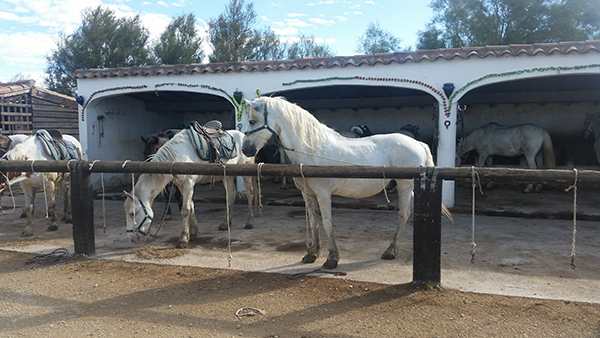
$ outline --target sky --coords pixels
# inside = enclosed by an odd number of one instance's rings
[[[81,10],[102,5],[114,10],[118,17],[130,17],[139,14],[145,27],[149,30],[151,40],[157,39],[173,18],[188,13],[194,13],[200,33],[204,36],[208,21],[216,18],[224,12],[229,0],[147,0],[143,1],[127,0],[0,0],[0,82],[7,82],[18,74],[36,80],[36,85],[43,86],[44,72],[47,66],[46,58],[55,48],[59,34],[72,34],[81,24]],[[358,54],[356,50],[358,39],[366,30],[370,23],[379,22],[381,28],[401,39],[401,47],[415,49],[418,30],[424,30],[433,13],[427,0],[295,0],[291,1],[275,0],[245,0],[253,5],[258,17],[257,28],[270,27],[283,41],[301,35],[315,37],[319,43],[327,43],[336,56],[348,56]],[[204,45],[205,54],[210,54],[210,46]]]

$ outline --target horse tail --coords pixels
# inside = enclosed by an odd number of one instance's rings
[[[542,145],[543,149],[543,167],[546,169],[552,169],[556,167],[555,156],[552,141],[550,136],[548,132],[544,130],[542,130],[543,141]]]
[[[434,167],[435,165],[432,153],[429,147],[426,143],[422,142],[419,141],[425,150],[426,156],[425,166],[430,167]]]

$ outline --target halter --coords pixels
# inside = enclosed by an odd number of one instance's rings
[[[136,198],[140,204],[142,209],[144,213],[144,217],[141,223],[138,227],[135,227],[135,218],[134,221],[134,226],[132,230],[126,229],[127,234],[128,233],[133,233],[138,232],[144,236],[148,236],[148,233],[144,232],[145,231],[140,230],[144,223],[148,220],[152,221],[153,219],[148,213],[146,208],[140,199],[136,197]]]
[[[257,132],[265,129],[269,131],[273,135],[275,136],[276,140],[276,142],[275,142],[277,146],[285,149],[282,144],[278,134],[268,125],[268,113],[267,109],[266,104],[263,103],[264,117],[264,122],[263,126],[253,130],[244,132],[246,136],[248,136]]]

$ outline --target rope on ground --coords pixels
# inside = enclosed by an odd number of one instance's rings
[[[289,280],[290,279],[296,279],[310,274],[317,273],[333,274],[335,276],[346,276],[347,274],[346,272],[342,271],[331,271],[325,270],[322,268],[312,270],[298,273],[288,275]]]
[[[576,254],[575,253],[576,241],[576,237],[577,229],[576,231],[577,199],[577,188],[578,172],[576,168],[574,168],[574,183],[568,188],[564,190],[567,192],[573,188],[574,193],[573,208],[573,224],[572,239],[571,262],[571,268],[574,269],[576,267],[574,263]]]
[[[258,313],[259,314],[266,315],[266,311],[264,310],[252,307],[245,307],[238,309],[235,313],[236,318],[241,318],[245,317],[254,316]]]
[[[30,264],[37,263],[44,265],[51,265],[63,263],[69,260],[71,257],[68,250],[65,248],[59,248],[47,254],[38,255],[33,257],[28,260],[26,264]]]

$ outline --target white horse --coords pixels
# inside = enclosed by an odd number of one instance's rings
[[[60,192],[64,199],[64,216],[62,220],[66,223],[72,222],[71,215],[69,180],[69,173],[56,173],[9,172],[0,174],[0,192],[15,183],[19,183],[25,195],[25,211],[27,215],[26,227],[20,236],[27,237],[33,235],[32,222],[36,189],[42,189],[45,193],[48,215],[50,219],[50,224],[46,231],[56,231],[58,227],[55,209],[56,203],[56,192]],[[81,159],[81,145],[75,137],[68,135],[61,135],[65,148],[53,148],[52,144],[46,143],[43,139],[51,139],[50,135],[44,130],[40,130],[15,146],[4,155],[0,160],[16,161],[49,160]]]
[[[7,152],[12,149],[17,145],[22,142],[30,136],[31,135],[21,134],[13,134],[15,135],[4,136],[0,136],[0,156],[3,156]],[[26,217],[26,213],[24,210],[20,218],[24,218]],[[2,210],[1,201],[0,199],[0,210]],[[8,142],[5,141],[8,140]]]
[[[127,223],[126,228],[130,241],[135,244],[140,244],[144,242],[149,233],[154,214],[152,208],[152,204],[156,197],[171,180],[181,190],[183,201],[181,211],[183,222],[183,229],[180,237],[176,245],[177,248],[185,248],[189,245],[190,236],[195,237],[198,232],[198,223],[194,214],[193,191],[196,183],[207,183],[222,180],[227,193],[228,208],[231,209],[235,201],[236,193],[234,181],[235,176],[217,177],[201,175],[142,174],[138,179],[131,194],[125,192],[127,197],[124,205]],[[177,134],[160,148],[151,157],[151,161],[164,162],[191,162],[210,163],[200,158],[194,146],[192,133],[188,127]],[[235,164],[252,163],[252,159],[245,156],[241,151],[241,147],[244,137],[243,133],[236,130],[228,130],[227,133],[231,135],[236,142],[235,157],[230,159],[220,158],[224,164]],[[254,213],[252,205],[256,195],[252,183],[252,177],[243,177],[246,188],[246,196],[248,200],[248,213],[245,228],[251,230],[254,226]],[[224,221],[218,228],[226,230],[231,224],[231,220],[226,213]]]
[[[243,150],[247,156],[252,156],[263,147],[267,140],[276,134],[293,164],[318,165],[360,165],[383,166],[434,166],[433,157],[427,145],[402,134],[389,134],[360,138],[347,138],[318,121],[312,114],[296,105],[281,98],[260,97],[247,102],[249,109],[249,118]],[[339,253],[333,234],[331,200],[332,195],[354,198],[365,198],[379,193],[390,180],[331,178],[294,178],[295,185],[302,191],[312,233],[312,240],[306,256],[301,260],[305,263],[313,263],[320,254],[320,243],[318,231],[319,221],[318,216],[321,215],[323,225],[329,240],[329,255],[322,268],[333,269],[338,265]],[[399,205],[397,229],[389,246],[382,255],[382,259],[394,259],[399,250],[398,243],[400,235],[412,211],[413,201],[413,179],[397,179]]]
[[[485,165],[491,166],[491,156],[496,155],[512,157],[524,155],[526,159],[528,167],[534,169],[541,167],[548,169],[555,168],[555,158],[553,146],[551,138],[547,131],[533,124],[524,124],[513,126],[504,126],[491,122],[475,130],[457,145],[457,166],[469,151],[474,150],[478,153],[478,157],[475,163],[475,167],[481,167]],[[524,190],[527,194],[532,191],[539,192],[542,186],[538,184],[533,190],[533,184],[528,184]]]
[[[594,149],[597,157],[597,161],[600,161],[600,113],[593,114],[587,114],[586,119],[584,123],[585,124],[584,137],[587,138],[591,135],[595,136]]]

